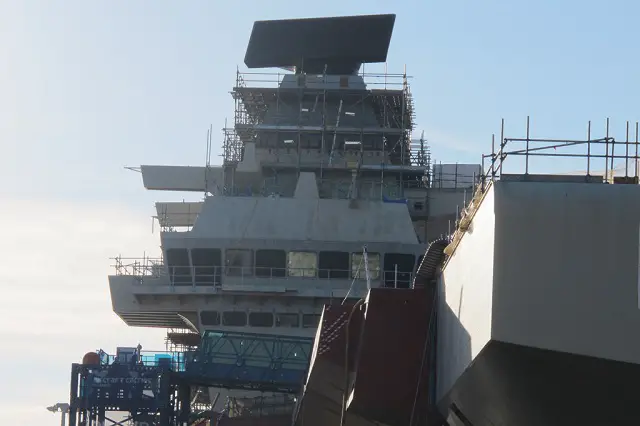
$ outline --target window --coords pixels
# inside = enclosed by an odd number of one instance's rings
[[[244,249],[229,249],[225,251],[226,273],[229,276],[253,276],[253,266],[254,262],[252,250]]]
[[[361,279],[366,279],[365,266],[364,258],[362,253],[352,253],[351,260],[351,273],[352,278]],[[369,272],[371,280],[375,280],[379,279],[380,275],[380,255],[377,253],[367,253],[367,260]]]
[[[319,278],[340,279],[349,279],[350,274],[349,269],[349,252],[325,251],[320,251],[318,258],[318,274]]]
[[[305,314],[304,313],[302,322],[303,328],[316,328],[319,324],[319,322],[321,315],[317,314]]]
[[[253,327],[273,327],[274,321],[272,312],[251,312],[249,315],[249,325]]]
[[[281,327],[296,328],[300,326],[299,314],[295,313],[276,313],[276,327]]]
[[[245,312],[241,311],[228,311],[223,313],[223,325],[228,326],[245,326],[247,322],[247,316]]]
[[[200,314],[200,319],[201,325],[206,326],[215,326],[220,325],[220,315],[218,311],[201,311]]]
[[[191,249],[191,256],[195,277],[195,284],[201,286],[220,284],[221,268],[221,249]]]
[[[284,277],[286,272],[286,264],[287,257],[285,251],[281,250],[268,250],[256,250],[255,263],[255,274],[259,277]]]
[[[293,251],[288,253],[288,275],[295,277],[316,277],[317,261],[317,257],[316,253],[310,252],[297,252]]]
[[[189,255],[187,249],[167,249],[166,251],[165,260],[169,271],[171,282],[174,285],[179,286],[192,285],[191,269],[189,259]]]
[[[384,260],[384,287],[401,288],[410,288],[412,280],[415,263],[415,255],[409,254],[387,253]]]

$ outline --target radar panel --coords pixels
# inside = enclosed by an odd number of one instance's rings
[[[385,62],[395,21],[395,14],[377,15],[263,21],[255,21],[247,49],[244,62],[248,68],[296,67],[296,72],[314,74],[355,74],[363,63]]]

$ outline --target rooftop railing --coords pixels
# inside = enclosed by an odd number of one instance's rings
[[[624,138],[613,138],[610,126],[610,120],[606,119],[604,135],[594,138],[592,134],[592,122],[588,121],[586,139],[563,139],[531,138],[530,120],[527,116],[526,137],[514,138],[505,137],[505,121],[502,119],[500,138],[496,145],[495,134],[492,138],[492,152],[482,156],[484,174],[483,179],[485,183],[492,181],[504,174],[504,165],[508,157],[518,157],[524,161],[520,164],[514,163],[520,174],[527,175],[531,173],[532,163],[537,159],[545,158],[544,162],[539,163],[536,168],[539,174],[556,174],[593,176],[602,175],[604,183],[614,183],[614,174],[618,174],[621,182],[637,183],[640,171],[638,166],[640,142],[639,135],[639,124],[635,122],[635,129],[630,129],[630,124],[627,120]],[[580,171],[571,171],[577,168],[583,169]]]
[[[280,85],[285,75],[292,75],[291,72],[238,72],[236,87],[276,88]],[[413,78],[405,74],[391,73],[359,73],[358,75],[362,77],[365,83],[369,89],[402,90],[406,85],[408,80]],[[315,75],[308,74],[306,78],[313,79],[320,83],[323,78],[335,78],[335,76]]]

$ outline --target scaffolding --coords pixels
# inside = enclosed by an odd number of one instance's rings
[[[354,84],[353,76],[317,75],[237,71],[232,95],[234,100],[234,127],[224,127],[223,163],[230,172],[237,163],[242,160],[244,145],[250,141],[273,154],[271,163],[282,166],[292,166],[299,170],[304,167],[315,166],[320,170],[320,177],[329,168],[356,168],[356,164],[367,163],[366,156],[379,157],[368,162],[378,166],[378,173],[383,176],[385,166],[405,169],[409,173],[421,170],[429,172],[425,166],[429,153],[423,137],[417,142],[410,137],[415,125],[415,109],[406,72],[401,74],[387,74],[359,73],[359,84]],[[337,152],[343,159],[335,165],[333,160]]]
[[[501,121],[500,138],[497,145],[495,135],[492,135],[491,154],[482,154],[482,168],[483,172],[475,186],[473,194],[458,213],[454,228],[448,237],[452,241],[445,251],[446,255],[451,255],[468,227],[490,186],[497,180],[510,181],[566,182],[597,184],[640,184],[640,125],[636,121],[634,128],[626,121],[624,141],[613,137],[609,118],[605,119],[604,135],[594,138],[592,132],[592,121],[587,122],[585,139],[539,138],[531,137],[531,119],[527,116],[525,137],[505,137],[505,119]],[[516,165],[516,173],[505,173],[504,168],[507,159],[516,157],[523,161]],[[530,173],[535,159],[545,159],[540,165],[540,173]],[[576,166],[585,167],[576,171]],[[564,163],[559,165],[558,160]]]
[[[518,157],[524,160],[524,164],[519,164],[520,171],[519,176],[539,178],[546,175],[559,175],[583,177],[585,182],[610,183],[628,183],[639,184],[639,123],[635,122],[635,135],[630,137],[630,122],[626,121],[625,136],[624,140],[618,140],[611,135],[610,119],[606,118],[604,133],[601,137],[593,138],[591,120],[587,125],[586,139],[565,139],[531,138],[530,117],[526,118],[526,136],[518,138],[505,137],[505,120],[501,121],[501,131],[499,143],[496,148],[495,135],[492,135],[492,152],[482,156],[484,173],[482,177],[483,186],[489,182],[508,176],[504,171],[504,165],[508,157]],[[539,175],[530,173],[533,159],[545,158],[545,167]],[[565,163],[564,171],[557,162],[549,169],[550,160],[562,159]],[[582,166],[584,170],[566,170]],[[524,167],[524,174],[520,173]]]

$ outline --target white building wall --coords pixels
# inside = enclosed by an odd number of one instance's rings
[[[445,267],[439,281],[440,291],[438,310],[438,336],[437,359],[438,370],[437,399],[441,398],[448,392],[455,382],[491,338],[491,314],[494,258],[493,249],[495,221],[494,212],[494,193],[492,187],[487,193],[468,230],[461,240],[457,248]]]

